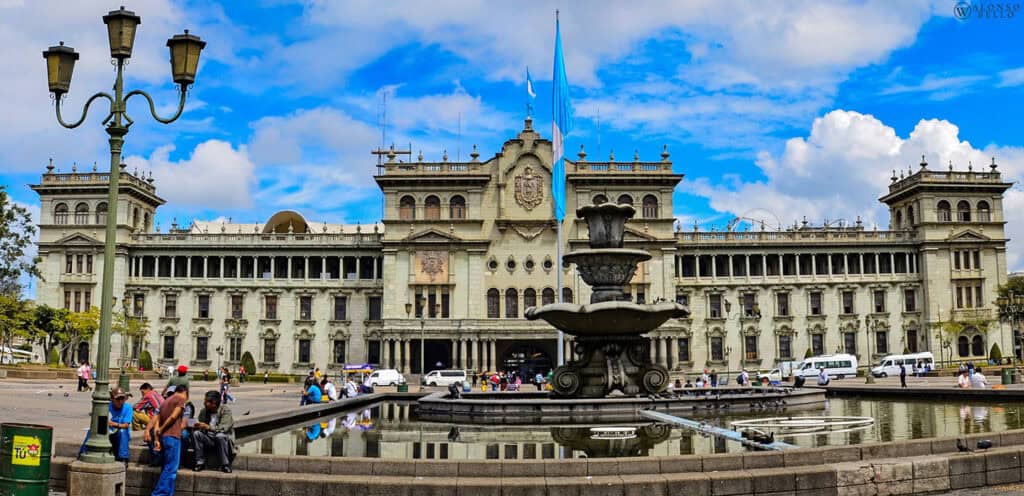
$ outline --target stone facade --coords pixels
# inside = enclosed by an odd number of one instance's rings
[[[160,232],[151,222],[162,201],[152,181],[122,171],[115,278],[116,309],[147,320],[150,334],[143,342],[113,345],[133,357],[144,345],[161,364],[187,363],[200,368],[237,364],[245,351],[252,354],[260,369],[299,374],[312,365],[335,370],[345,363],[376,363],[418,374],[421,365],[472,369],[545,368],[556,361],[556,332],[542,323],[523,319],[526,307],[557,301],[557,271],[563,272],[562,294],[567,301],[589,302],[590,294],[572,267],[558,267],[556,226],[551,199],[551,142],[539,136],[529,122],[492,157],[482,161],[474,148],[470,162],[399,161],[396,150],[383,150],[375,179],[385,196],[383,224],[358,226],[315,223],[292,211],[279,212],[264,224],[206,223]],[[1006,356],[1015,348],[1012,330],[995,317],[996,288],[1007,280],[1002,194],[1009,188],[994,163],[988,171],[937,171],[927,168],[893,179],[881,201],[890,206],[890,230],[868,230],[859,222],[839,227],[800,225],[778,230],[687,231],[674,220],[672,191],[681,179],[665,151],[659,161],[589,161],[581,148],[576,161],[566,161],[567,215],[562,231],[564,253],[586,247],[586,224],[572,215],[578,206],[604,201],[634,204],[638,215],[627,223],[625,247],[647,250],[654,258],[642,264],[627,289],[638,302],[672,298],[691,307],[691,318],[671,321],[653,334],[652,358],[673,370],[771,368],[781,361],[802,359],[805,354],[854,353],[863,365],[885,354],[928,349],[939,359],[983,359],[996,342]],[[54,173],[51,168],[33,188],[41,195],[40,249],[45,280],[38,283],[38,302],[77,310],[96,303],[100,290],[106,173]]]

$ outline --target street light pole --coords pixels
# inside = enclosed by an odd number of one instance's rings
[[[131,55],[137,26],[141,23],[140,17],[122,7],[102,17],[108,29],[111,57],[117,61],[113,95],[99,91],[86,101],[80,120],[72,123],[65,122],[61,113],[62,96],[69,91],[74,65],[79,56],[72,48],[61,43],[42,52],[46,60],[49,91],[54,95],[56,118],[63,127],[71,129],[78,127],[84,122],[91,104],[100,97],[109,100],[109,110],[103,123],[109,136],[110,164],[101,302],[101,313],[96,364],[96,386],[93,393],[90,435],[80,459],[92,463],[114,463],[108,436],[109,375],[114,271],[117,225],[118,182],[121,171],[121,154],[125,136],[133,122],[126,112],[127,100],[138,94],[148,101],[152,116],[159,122],[167,124],[176,120],[182,114],[188,88],[194,81],[200,53],[206,43],[187,31],[168,40],[173,78],[180,87],[180,96],[176,113],[168,119],[157,116],[152,98],[145,92],[136,89],[124,94],[123,78],[124,66]]]

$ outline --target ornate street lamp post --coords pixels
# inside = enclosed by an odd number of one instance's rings
[[[136,30],[141,21],[140,17],[122,7],[102,17],[108,31],[111,57],[116,61],[116,73],[113,95],[105,92],[96,93],[87,100],[80,119],[70,124],[64,121],[61,111],[61,98],[69,91],[74,65],[79,55],[74,49],[61,43],[42,52],[46,61],[49,90],[54,96],[57,121],[63,126],[70,129],[78,127],[84,122],[91,104],[100,97],[109,100],[109,111],[103,122],[108,133],[111,156],[108,193],[100,323],[96,364],[97,378],[92,400],[90,436],[80,460],[93,463],[114,463],[107,432],[109,393],[109,371],[114,269],[117,220],[118,183],[121,167],[121,154],[124,138],[133,122],[126,112],[127,100],[138,94],[147,100],[152,116],[159,122],[167,124],[176,120],[183,112],[188,86],[194,82],[200,53],[206,43],[187,31],[168,40],[173,81],[180,86],[180,97],[176,113],[167,119],[157,116],[153,99],[144,91],[136,90],[125,93],[123,86],[123,72],[127,59],[131,57]]]

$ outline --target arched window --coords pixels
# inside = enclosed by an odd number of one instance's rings
[[[978,202],[977,206],[978,212],[978,222],[987,222],[991,221],[990,208],[989,203],[983,200]]]
[[[536,291],[532,288],[525,289],[523,294],[524,302],[524,309],[537,306],[537,296]]]
[[[500,306],[500,294],[497,289],[492,288],[487,291],[487,318],[500,318],[499,304]]]
[[[942,200],[937,203],[937,216],[939,222],[951,222],[951,208],[949,202]]]
[[[621,205],[622,204],[633,205],[633,199],[630,195],[626,194],[623,194],[618,197],[617,203]]]
[[[138,228],[139,224],[139,209],[140,208],[137,207],[133,208],[132,221],[132,226],[136,228]]]
[[[968,338],[965,336],[959,336],[957,343],[957,347],[958,353],[960,357],[968,357],[970,353],[970,346]]]
[[[977,356],[985,356],[985,348],[984,341],[981,335],[975,335],[971,341],[971,349],[972,355]]]
[[[562,289],[562,299],[564,303],[573,303],[573,293],[571,288],[566,287]]]
[[[594,196],[592,201],[594,205],[600,205],[606,203],[607,203],[608,200],[606,196],[602,194],[597,194],[599,195]]]
[[[908,206],[907,213],[907,219],[908,227],[913,227],[911,226],[915,225],[914,209],[912,205]]]
[[[434,195],[430,195],[425,200],[425,219],[430,220],[440,220],[440,199]]]
[[[75,208],[75,224],[87,224],[89,215],[89,206],[85,203],[78,203]]]
[[[104,225],[106,224],[108,208],[106,202],[102,202],[97,205],[95,216],[95,223],[100,225]]]
[[[466,219],[466,202],[464,197],[460,195],[455,195],[450,200],[449,206],[450,210],[450,219]]]
[[[399,204],[399,220],[415,220],[415,207],[416,203],[414,197],[406,195],[401,198]]]
[[[894,227],[897,229],[901,229],[903,226],[903,216],[901,211],[898,209],[895,213],[894,220]]]
[[[957,218],[959,222],[971,222],[970,203],[964,200],[958,201],[957,209],[958,213]]]
[[[555,291],[551,288],[544,288],[542,292],[542,305],[546,305],[555,303]]]
[[[60,203],[55,206],[54,213],[54,220],[55,224],[68,224],[68,216],[69,208],[65,203]]]
[[[653,195],[646,195],[642,201],[642,218],[653,219],[658,217],[658,199]]]
[[[145,212],[147,213],[144,213],[144,222],[143,224],[144,230],[148,232],[151,228],[151,217],[149,212]]]
[[[505,293],[505,318],[518,318],[518,291],[513,288],[508,288]]]

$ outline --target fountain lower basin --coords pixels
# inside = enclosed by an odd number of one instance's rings
[[[598,303],[586,304],[559,303],[546,305],[542,307],[530,307],[525,312],[526,318],[530,320],[541,319],[568,334],[580,337],[627,336],[644,334],[658,328],[669,319],[686,317],[689,313],[686,307],[676,303],[668,302],[643,305],[625,301],[606,301]]]

